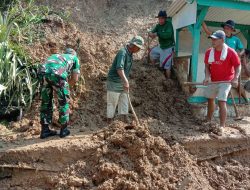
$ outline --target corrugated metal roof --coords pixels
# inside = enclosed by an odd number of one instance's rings
[[[170,6],[167,11],[168,15],[169,16],[171,17],[178,13],[183,7],[186,3],[186,0],[175,0]]]
[[[244,11],[232,9],[228,9],[220,8],[210,7],[206,17],[205,20],[210,21],[225,22],[225,21],[230,19],[235,21],[238,24],[250,25],[250,11]]]
[[[238,24],[250,25],[250,11],[245,11],[233,9],[226,9],[222,8],[210,7],[207,15],[205,19],[205,20],[209,21],[224,22],[227,20],[231,19],[235,21]],[[172,17],[176,14],[187,4],[186,1],[187,0],[175,0],[171,5],[168,10],[168,14],[171,18]],[[234,1],[249,2],[250,4],[250,0],[231,0]]]

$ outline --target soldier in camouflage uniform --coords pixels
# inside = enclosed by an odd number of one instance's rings
[[[41,97],[42,101],[41,105],[40,114],[41,124],[42,128],[40,137],[41,139],[56,135],[58,133],[49,129],[49,125],[52,121],[53,111],[53,92],[54,90],[57,94],[59,105],[59,123],[61,124],[60,137],[62,138],[70,134],[70,132],[67,127],[69,120],[69,101],[70,95],[69,86],[73,86],[77,81],[80,73],[80,69],[79,60],[76,53],[73,49],[67,48],[65,54],[54,54],[49,57],[45,63],[41,65],[39,73],[42,83]]]

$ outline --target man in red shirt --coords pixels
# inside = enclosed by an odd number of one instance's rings
[[[212,39],[212,47],[206,51],[205,58],[204,63],[205,61],[205,78],[203,83],[208,86],[206,90],[205,95],[208,99],[207,121],[211,121],[215,108],[215,98],[219,99],[218,100],[220,120],[220,124],[219,133],[223,132],[225,125],[227,114],[227,108],[226,103],[228,95],[231,89],[231,86],[236,87],[238,86],[238,79],[240,74],[241,68],[240,60],[235,50],[229,47],[225,43],[225,38],[226,36],[224,32],[220,30],[218,30],[208,37]],[[210,81],[213,82],[228,81],[229,83],[212,84],[208,85],[209,80]]]

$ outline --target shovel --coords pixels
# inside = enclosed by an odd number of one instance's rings
[[[127,96],[130,108],[135,119],[137,127],[138,126],[140,126],[141,125],[139,120],[136,114],[132,105],[131,100],[128,92],[127,95]]]

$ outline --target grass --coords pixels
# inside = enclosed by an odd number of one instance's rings
[[[5,11],[0,12],[0,84],[8,88],[0,92],[0,106],[4,108],[0,110],[0,115],[2,111],[3,112],[9,112],[13,109],[30,108],[34,96],[38,87],[38,81],[36,75],[36,71],[37,65],[32,65],[29,56],[25,51],[21,44],[26,43],[32,43],[33,33],[32,27],[40,22],[49,12],[48,8],[44,7],[39,7],[34,5],[33,1],[28,1],[24,4],[18,1],[11,1],[9,0],[7,4],[0,9]]]

